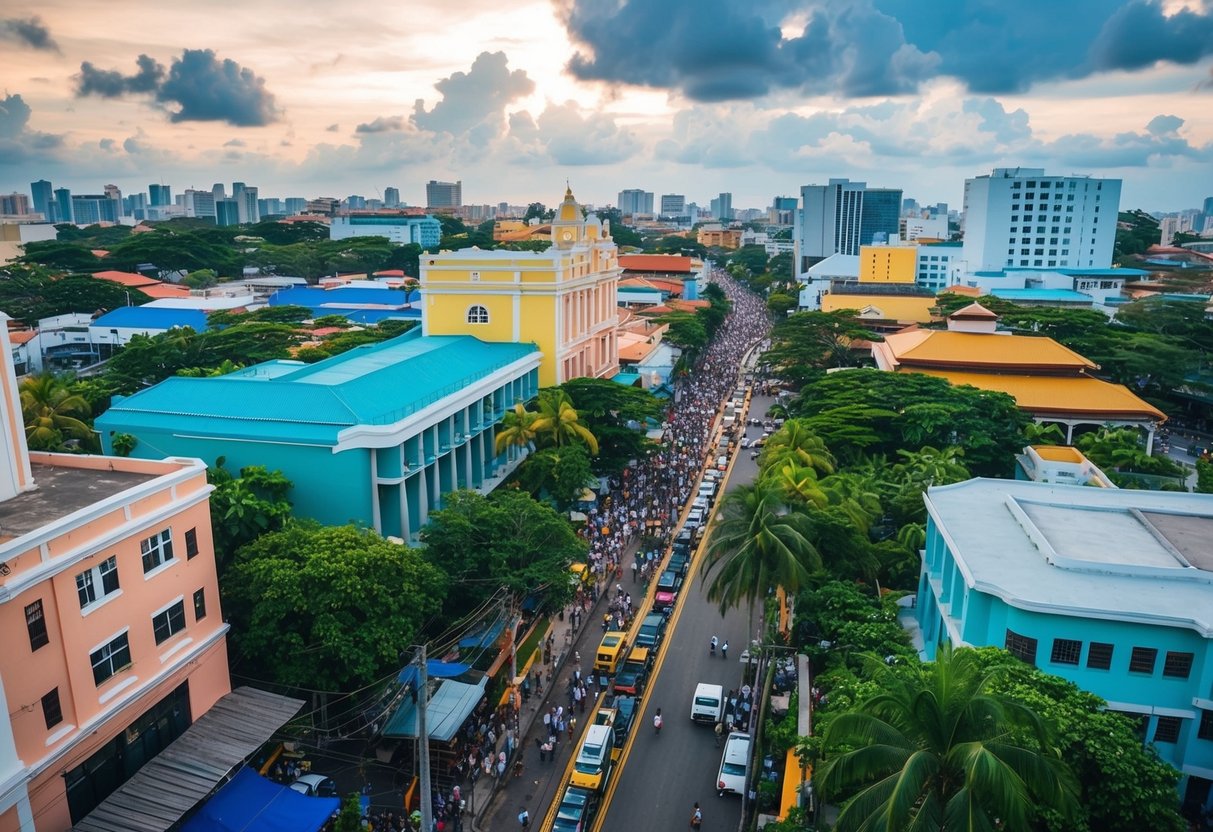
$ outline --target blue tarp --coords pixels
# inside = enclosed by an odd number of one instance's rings
[[[491,646],[500,638],[505,626],[505,620],[499,620],[478,629],[469,635],[460,640],[458,644],[460,650],[480,650]]]
[[[240,770],[234,778],[207,801],[193,817],[182,827],[182,832],[317,832],[340,806],[339,798],[308,797],[264,778],[248,767]]]
[[[470,665],[459,663],[451,663],[431,659],[426,662],[427,673],[430,678],[450,678],[459,676],[465,673],[470,669]],[[412,684],[417,678],[417,668],[411,664],[402,669],[398,676],[398,681],[403,684]]]

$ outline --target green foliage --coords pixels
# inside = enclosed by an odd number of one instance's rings
[[[216,561],[222,574],[239,548],[251,542],[263,534],[281,529],[291,517],[291,505],[287,497],[293,485],[280,471],[270,471],[262,466],[249,466],[241,469],[238,476],[233,476],[224,466],[224,462],[222,457],[208,468],[208,480],[214,487],[210,500],[214,545]],[[117,435],[113,440],[117,451]]]
[[[241,274],[244,260],[242,252],[232,246],[223,234],[217,234],[208,229],[175,230],[166,224],[159,224],[154,231],[131,235],[120,243],[112,247],[104,260],[104,268],[132,271],[142,264],[151,263],[158,269],[158,279],[165,280],[171,272],[179,271],[187,273],[208,269],[223,275]]]
[[[656,320],[669,326],[663,337],[668,342],[693,353],[703,348],[708,342],[709,336],[705,327],[695,314],[679,311],[675,311],[660,317]]]
[[[63,378],[50,373],[25,377],[18,386],[27,443],[30,450],[55,451],[91,451],[96,449],[97,442],[91,426],[92,412],[88,402],[71,388]]]
[[[777,279],[782,280],[788,280],[793,278],[794,257],[792,253],[788,252],[784,252],[776,255],[769,260],[766,267],[767,271]]]
[[[19,259],[20,263],[40,265],[61,272],[94,272],[103,270],[102,261],[94,254],[90,248],[80,243],[66,242],[58,240],[28,242],[24,247],[24,253]]]
[[[774,292],[767,298],[767,306],[769,310],[778,320],[786,317],[788,313],[797,308],[799,301],[798,297],[793,295],[781,292]]]
[[[1075,444],[1093,462],[1107,472],[1115,471],[1174,477],[1182,477],[1186,473],[1182,467],[1168,458],[1147,454],[1139,431],[1132,428],[1105,428],[1080,436]]]
[[[1196,463],[1197,481],[1195,489],[1196,493],[1213,493],[1213,463],[1205,459],[1198,459]]]
[[[201,269],[189,273],[182,279],[182,283],[192,289],[205,289],[215,286],[218,282],[218,274],[212,269]]]
[[[248,226],[246,233],[251,236],[259,237],[268,243],[281,246],[299,243],[328,241],[329,237],[329,227],[323,223],[308,221],[286,223],[274,221],[265,221]]]
[[[1160,244],[1161,234],[1159,221],[1140,209],[1129,212],[1119,212],[1118,223],[1115,240],[1113,257],[1118,260],[1124,256],[1144,254],[1150,246]]]
[[[561,510],[568,510],[579,498],[592,476],[589,457],[583,445],[572,444],[561,447],[545,448],[529,456],[518,469],[517,482],[534,496],[538,497],[545,492]]]
[[[342,799],[339,811],[333,823],[332,832],[359,832],[363,829],[360,796],[356,793],[351,793]]]
[[[56,277],[51,270],[40,266],[15,263],[0,268],[0,309],[11,317],[35,325],[39,319],[77,312],[109,311],[127,305],[140,305],[151,299],[136,289],[128,289],[112,282],[81,275]]]
[[[430,513],[430,523],[421,531],[426,559],[450,577],[448,607],[456,617],[476,607],[504,586],[517,600],[532,592],[540,593],[547,604],[553,608],[567,602],[570,596],[568,567],[575,562],[584,562],[587,546],[574,532],[568,521],[547,504],[541,503],[522,491],[503,487],[486,496],[465,489],[444,495],[442,509]]]
[[[659,419],[664,411],[660,400],[645,390],[633,387],[626,387],[608,379],[578,378],[561,385],[577,412],[580,421],[598,440],[599,452],[592,462],[595,471],[611,474],[619,473],[631,460],[640,459],[647,455],[649,447],[643,427],[647,421]],[[641,429],[629,427],[629,423],[640,423]]]
[[[428,562],[418,551],[388,541],[372,531],[349,526],[333,527],[294,523],[281,530],[265,534],[241,549],[223,584],[225,610],[233,621],[232,636],[238,658],[280,684],[331,691],[351,690],[364,687],[398,666],[400,649],[415,642],[423,626],[441,608],[447,581],[441,569]]]
[[[805,384],[826,369],[857,366],[863,358],[852,349],[852,342],[856,340],[880,341],[881,336],[856,324],[854,314],[846,311],[836,312],[807,311],[793,314],[777,321],[772,331],[771,347],[762,359],[781,376],[796,384]]]
[[[541,389],[537,401],[537,415],[531,426],[540,445],[562,447],[572,444],[583,444],[590,455],[596,455],[599,450],[597,438],[593,434],[583,423],[567,392],[559,387]]]
[[[767,271],[768,257],[764,246],[752,244],[742,246],[735,250],[728,260],[730,265],[738,265],[745,269],[752,275],[758,275]]]
[[[137,438],[131,434],[127,433],[115,433],[111,439],[111,447],[116,455],[122,457],[129,457],[138,443]]]

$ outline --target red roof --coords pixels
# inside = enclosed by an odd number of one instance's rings
[[[16,345],[24,344],[34,339],[38,334],[37,330],[28,329],[12,331],[9,334],[11,344]]]
[[[93,277],[105,280],[129,287],[134,287],[149,286],[159,284],[160,281],[145,276],[141,274],[110,270],[93,273]]]
[[[692,269],[692,259],[686,256],[676,255],[662,255],[632,254],[619,256],[619,264],[626,271],[691,274]]]
[[[148,285],[143,285],[135,287],[144,294],[154,299],[169,298],[181,298],[190,296],[190,289],[186,286],[164,283],[155,283]]]
[[[406,276],[404,271],[400,269],[392,269],[390,270],[383,270],[374,272],[374,276],[393,277],[404,277]]]

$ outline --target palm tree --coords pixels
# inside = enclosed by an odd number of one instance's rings
[[[538,401],[539,412],[532,426],[537,436],[543,438],[550,445],[561,446],[574,442],[581,442],[586,445],[591,455],[597,455],[599,448],[597,439],[589,429],[580,423],[578,414],[566,392],[560,389],[549,389],[541,392]]]
[[[501,421],[501,427],[498,431],[495,438],[495,453],[500,456],[508,447],[525,447],[533,444],[536,438],[535,423],[539,415],[526,410],[522,402],[516,402],[513,408],[505,413]]]
[[[763,467],[778,466],[784,462],[791,461],[798,465],[813,467],[819,474],[826,475],[834,473],[836,461],[825,442],[809,428],[806,422],[800,419],[790,419],[768,439],[764,452],[762,462]]]
[[[843,472],[826,477],[821,483],[822,490],[828,498],[829,504],[837,506],[851,519],[857,530],[866,535],[874,522],[882,516],[884,512],[880,496],[871,476],[865,474],[850,472]]]
[[[906,830],[957,832],[1029,829],[1037,808],[1067,813],[1075,806],[1078,785],[1060,757],[1039,714],[1011,698],[989,691],[998,670],[985,671],[975,651],[941,646],[935,663],[893,669],[873,658],[878,693],[833,719],[823,737],[825,759],[814,777],[825,800],[845,802],[834,829],[840,831],[900,832]]]
[[[824,507],[829,501],[819,484],[816,470],[810,466],[800,465],[793,461],[784,461],[780,465],[766,468],[762,473],[762,481],[778,488],[786,500],[806,506]]]
[[[1062,445],[1065,441],[1065,435],[1057,423],[1041,423],[1033,422],[1026,425],[1024,431],[1027,443],[1031,445]]]
[[[723,518],[714,530],[701,571],[702,578],[707,584],[707,599],[718,604],[722,615],[731,608],[763,598],[773,586],[781,586],[790,594],[795,594],[810,579],[810,571],[821,569],[821,557],[812,542],[813,528],[807,514],[788,510],[776,485],[761,483],[739,486],[724,500],[722,512]]]
[[[948,446],[941,450],[930,446],[924,446],[916,451],[902,449],[897,452],[903,461],[894,466],[903,480],[926,485],[940,485],[963,481],[969,478],[969,471],[960,460],[964,452],[960,446]]]
[[[90,448],[94,443],[93,432],[87,421],[92,415],[91,407],[81,395],[72,392],[62,380],[50,373],[27,377],[22,381],[19,389],[28,447],[38,450],[63,450],[65,441],[74,440]]]

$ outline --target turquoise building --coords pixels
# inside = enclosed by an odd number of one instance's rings
[[[171,456],[198,457],[212,465],[221,457],[231,472],[253,464],[281,470],[295,485],[290,497],[296,514],[328,524],[360,523],[391,536],[414,540],[430,511],[440,506],[443,494],[462,487],[488,492],[522,460],[526,451],[513,448],[499,456],[494,451],[495,425],[507,409],[536,395],[541,354],[533,343],[486,343],[470,336],[422,336],[418,328],[392,340],[357,348],[315,364],[283,360],[267,362],[216,378],[171,378],[127,398],[118,398],[96,422],[106,454],[113,452],[113,437],[122,432],[138,439],[132,455],[153,460]]]
[[[1213,495],[1112,489],[1009,480],[977,479],[930,489],[924,496],[929,518],[916,610],[924,658],[932,659],[939,644],[1003,647],[1024,661],[1069,680],[1107,700],[1109,708],[1137,718],[1146,741],[1183,774],[1188,805],[1204,805],[1213,779],[1213,522]]]

